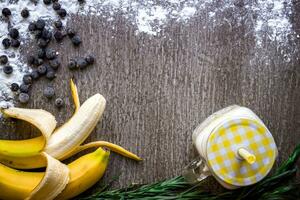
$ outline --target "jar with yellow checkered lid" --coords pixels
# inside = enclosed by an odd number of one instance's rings
[[[275,142],[270,132],[259,117],[252,111],[245,107],[234,105],[223,109],[213,114],[209,117],[196,128],[193,133],[193,142],[199,154],[199,158],[192,162],[184,171],[184,175],[189,182],[198,182],[210,175],[214,176],[219,183],[226,188],[232,189],[253,184],[263,179],[268,174],[272,167],[278,154]]]

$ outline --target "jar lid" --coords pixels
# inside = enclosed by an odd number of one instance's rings
[[[229,120],[214,129],[207,142],[207,163],[213,174],[226,183],[237,186],[244,186],[253,184],[264,178],[269,172],[274,164],[277,153],[277,148],[274,140],[271,134],[264,125],[256,121],[244,118],[235,119]],[[251,164],[241,157],[239,153],[238,153],[241,148],[250,154],[255,156],[255,161]]]

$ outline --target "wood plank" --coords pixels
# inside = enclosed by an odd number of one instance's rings
[[[279,162],[287,157],[298,142],[300,135],[300,112],[299,101],[300,95],[299,58],[299,39],[286,44],[280,44],[275,41],[264,41],[261,48],[256,46],[253,23],[244,12],[242,23],[235,23],[240,14],[224,12],[220,13],[219,19],[227,18],[228,23],[215,24],[210,21],[207,13],[199,13],[187,22],[170,21],[159,35],[136,34],[136,28],[120,14],[116,14],[114,22],[98,17],[73,16],[71,23],[83,38],[83,45],[79,48],[73,48],[68,38],[60,45],[52,44],[53,47],[61,52],[62,66],[55,81],[56,95],[64,98],[67,106],[60,110],[55,109],[53,100],[49,101],[42,96],[43,89],[49,82],[43,79],[33,86],[32,101],[28,107],[45,109],[54,113],[60,124],[70,117],[73,111],[68,83],[70,78],[74,77],[78,86],[81,101],[98,92],[104,95],[108,103],[102,121],[87,140],[92,141],[99,139],[116,143],[140,155],[145,161],[137,163],[113,154],[105,178],[106,182],[116,175],[122,173],[114,186],[123,187],[133,183],[148,183],[181,174],[182,168],[197,156],[190,140],[193,129],[211,113],[231,104],[239,104],[253,109],[263,120],[273,134],[279,149]],[[5,120],[1,125],[1,138],[24,138],[34,136],[35,132],[31,127],[24,123]],[[77,56],[83,56],[88,53],[94,54],[97,59],[96,64],[87,70],[71,72],[66,67],[68,60]],[[295,4],[293,10],[293,28],[296,33],[300,34],[299,4]],[[281,51],[287,51],[289,58],[288,63],[286,57]]]

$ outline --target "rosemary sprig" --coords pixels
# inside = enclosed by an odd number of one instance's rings
[[[215,194],[203,191],[199,185],[192,186],[186,182],[182,176],[180,176],[155,183],[146,185],[132,185],[127,188],[111,190],[112,191],[102,191],[94,194],[88,197],[81,198],[87,200],[103,200],[109,199],[113,200],[117,199],[156,200],[171,200],[175,199],[190,200],[198,199],[205,200],[245,200],[249,199],[264,200],[279,200],[300,199],[300,183],[297,183],[294,178],[297,171],[296,163],[300,155],[300,143],[287,160],[283,162],[273,175],[267,177],[255,185],[245,187],[235,190],[228,190]]]

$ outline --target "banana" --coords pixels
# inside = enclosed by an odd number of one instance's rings
[[[69,181],[61,192],[55,199],[69,199],[74,197],[81,193],[96,183],[103,175],[105,171],[108,164],[109,156],[109,151],[106,151],[99,147],[97,150],[91,153],[85,155],[79,158],[71,163],[67,166],[69,173]],[[0,199],[11,200],[19,200],[28,198],[39,185],[45,176],[45,172],[25,172],[10,168],[4,165],[0,164]],[[51,195],[52,191],[47,190],[47,191],[42,193],[45,195],[51,196],[52,199],[55,195]],[[38,200],[46,199],[43,197]]]
[[[91,97],[80,107],[80,103],[77,88],[72,79],[70,82],[71,91],[75,107],[75,111],[72,117],[63,125],[55,130],[53,134],[49,138],[44,151],[55,158],[63,160],[77,153],[78,152],[91,147],[106,147],[122,155],[135,160],[141,160],[139,157],[119,146],[108,142],[102,141],[93,142],[85,145],[79,146],[88,136],[99,120],[104,110],[106,102],[104,98],[99,93]],[[44,141],[43,137],[37,137],[27,140],[16,140],[12,141],[8,140],[0,140],[0,162],[8,166],[19,169],[30,169],[43,167],[47,166],[45,160],[39,153],[44,145],[43,141]],[[45,121],[41,120],[41,125]],[[31,108],[26,110],[30,112]],[[16,116],[10,115],[8,115],[14,117]],[[6,153],[1,153],[6,151]]]
[[[45,146],[46,142],[45,138],[42,136],[24,140],[0,140],[0,157],[3,156],[23,157],[26,156],[26,157],[36,155],[40,152],[42,151]]]
[[[87,154],[81,157],[68,165],[70,172],[70,181],[62,192],[55,199],[61,200],[70,199],[80,194],[92,186],[100,180],[103,176],[108,164],[110,152],[104,150],[100,147],[95,151],[93,153]]]

